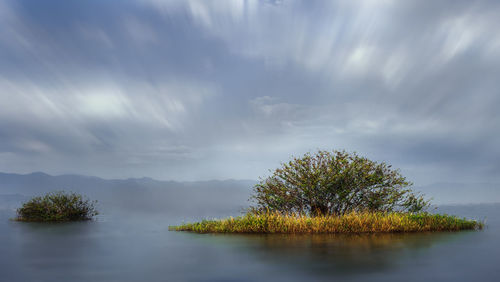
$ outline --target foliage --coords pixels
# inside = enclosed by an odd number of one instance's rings
[[[206,220],[196,223],[191,223],[170,227],[170,230],[181,231],[188,231],[200,233],[365,233],[388,232],[414,232],[437,231],[454,231],[472,229],[483,229],[483,223],[447,215],[435,215],[427,213],[375,212],[357,212],[353,211],[339,216],[324,215],[311,217],[304,215],[288,215],[276,212],[250,213],[240,217],[217,220]]]
[[[97,210],[95,208],[96,201],[91,201],[78,194],[60,191],[58,192],[51,192],[43,196],[35,197],[24,203],[21,208],[17,209],[17,221],[35,221],[39,222],[50,221],[70,221],[89,220],[98,214]]]
[[[420,195],[413,193],[408,187],[412,185],[399,172],[384,162],[378,163],[352,153],[344,151],[319,151],[314,154],[308,153],[300,158],[294,158],[280,167],[269,177],[260,181],[254,188],[253,198],[258,205],[252,209],[259,211],[274,211],[286,214],[331,215],[340,215],[354,211],[387,212],[398,211],[419,212],[428,207],[429,203]]]

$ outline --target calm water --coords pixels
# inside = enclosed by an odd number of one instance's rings
[[[484,231],[445,233],[366,235],[345,236],[223,235],[208,235],[168,231],[168,225],[178,224],[197,217],[169,216],[168,211],[127,213],[119,209],[105,211],[95,222],[52,224],[22,223],[7,220],[14,215],[13,209],[3,209],[0,214],[0,281],[255,281],[259,280],[282,281],[353,281],[357,280],[384,281],[418,281],[429,280],[452,281],[500,281],[500,204],[484,205],[456,206],[441,207],[438,211],[478,219],[485,219],[488,226]]]

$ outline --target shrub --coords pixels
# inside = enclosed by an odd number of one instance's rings
[[[70,221],[89,220],[98,214],[97,210],[95,208],[96,201],[91,201],[78,194],[60,191],[58,192],[51,192],[43,196],[35,197],[23,204],[21,208],[17,209],[17,220],[22,221]]]
[[[414,193],[408,187],[412,185],[399,172],[384,162],[378,163],[352,153],[344,151],[319,151],[314,154],[308,153],[300,158],[294,158],[280,167],[269,177],[261,180],[259,184],[255,185],[253,198],[258,205],[252,209],[256,211],[268,211],[289,214],[328,215],[341,215],[355,211],[362,212],[392,212],[397,211],[420,212],[430,205],[422,196]]]

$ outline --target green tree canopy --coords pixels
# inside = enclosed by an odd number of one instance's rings
[[[423,210],[430,204],[422,196],[412,192],[408,187],[412,185],[398,170],[383,162],[376,162],[360,156],[355,153],[349,153],[345,151],[320,151],[314,154],[308,153],[299,158],[294,158],[274,171],[273,175],[261,180],[259,184],[255,185],[253,198],[257,204],[256,210],[266,210],[287,213],[334,215],[339,215],[354,211],[399,211],[418,212]]]

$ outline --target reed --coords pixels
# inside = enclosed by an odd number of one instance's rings
[[[225,219],[207,220],[168,227],[172,231],[188,231],[200,233],[289,233],[293,234],[302,233],[316,234],[321,233],[373,233],[406,232],[452,231],[482,229],[484,224],[478,221],[461,218],[455,216],[423,213],[377,212],[352,212],[337,216],[313,216],[275,213],[271,212],[263,213],[249,213],[243,216]]]

